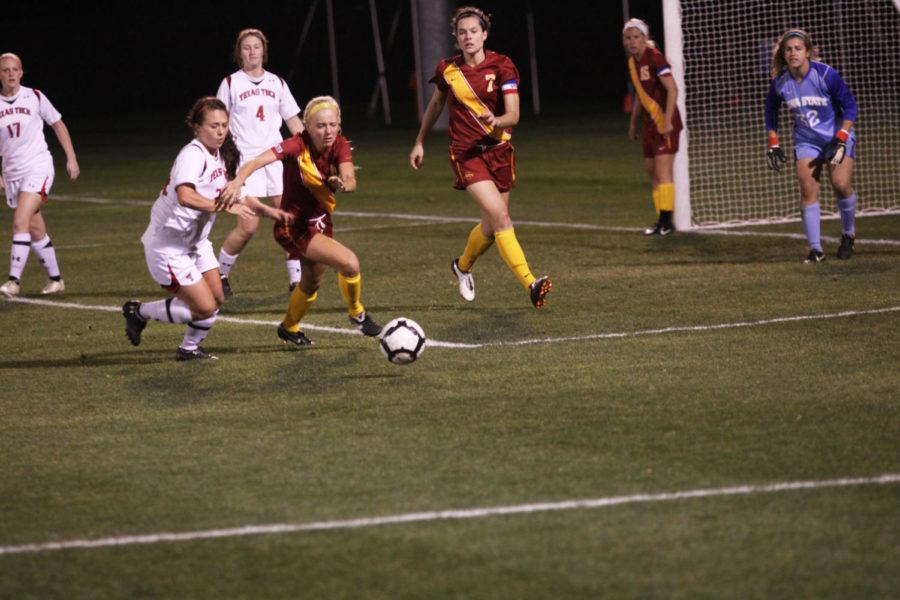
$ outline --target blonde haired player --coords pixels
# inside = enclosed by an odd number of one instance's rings
[[[225,105],[230,114],[230,131],[242,156],[241,165],[281,141],[281,128],[283,121],[292,135],[303,132],[303,125],[299,117],[300,109],[287,84],[282,78],[264,69],[268,56],[268,40],[261,30],[251,28],[240,31],[237,36],[234,49],[234,60],[241,69],[224,78],[216,95]],[[238,217],[236,225],[226,237],[219,254],[220,269],[223,287],[226,296],[232,295],[229,277],[231,269],[259,226],[259,218],[255,216]],[[278,161],[255,173],[246,180],[247,194],[258,198],[269,197],[278,207],[282,193],[282,165]],[[301,273],[300,262],[289,258],[286,264],[292,289],[299,282]]]
[[[284,192],[281,208],[293,217],[293,222],[275,224],[274,238],[291,257],[300,260],[303,266],[301,282],[293,289],[287,314],[277,330],[278,338],[298,346],[307,346],[313,344],[300,329],[301,320],[316,299],[327,265],[338,271],[339,288],[351,322],[366,336],[374,337],[381,333],[381,327],[369,316],[361,302],[361,276],[359,259],[352,250],[333,238],[332,214],[336,204],[336,194],[354,192],[357,184],[350,143],[341,133],[341,112],[338,103],[331,96],[318,96],[309,101],[304,110],[305,131],[281,142],[243,165],[222,193],[222,202],[233,202],[238,196],[242,183],[254,173],[277,161],[284,162]]]
[[[43,133],[44,122],[50,125],[57,137],[67,157],[66,168],[71,179],[76,180],[80,172],[71,138],[60,114],[41,91],[19,85],[24,72],[21,59],[13,53],[0,54],[0,78],[2,82],[2,102],[0,106],[0,156],[2,160],[2,173],[0,186],[5,192],[7,203],[14,211],[9,278],[0,288],[0,293],[8,297],[17,296],[21,291],[20,280],[31,249],[37,254],[50,279],[42,290],[43,294],[59,293],[65,289],[54,249],[41,213],[42,203],[46,202],[54,180],[54,164]]]
[[[668,235],[674,231],[673,219],[675,196],[673,173],[674,158],[678,151],[682,122],[677,106],[677,87],[665,56],[657,50],[649,37],[649,29],[646,23],[639,19],[630,19],[624,24],[622,32],[623,45],[628,55],[628,67],[631,80],[638,97],[633,106],[628,134],[630,139],[637,140],[637,121],[643,113],[642,141],[644,161],[652,186],[652,196],[657,215],[657,223],[643,231],[644,235]]]

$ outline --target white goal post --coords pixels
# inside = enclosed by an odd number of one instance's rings
[[[836,67],[854,94],[859,107],[854,184],[859,196],[858,214],[900,213],[900,0],[662,0],[665,29],[664,49],[679,88],[679,107],[686,123],[675,165],[675,225],[681,229],[795,221],[799,219],[798,187],[791,168],[775,173],[767,168],[765,158],[764,102],[770,81],[769,66],[772,48],[779,35],[791,27],[809,31],[821,61]],[[792,153],[790,116],[784,108],[778,124],[781,142],[789,157]],[[837,216],[831,188],[824,184],[820,193],[823,216]]]

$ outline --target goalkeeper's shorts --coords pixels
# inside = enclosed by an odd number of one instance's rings
[[[794,147],[794,152],[795,160],[805,159],[809,158],[813,159],[822,158],[830,160],[831,156],[824,156],[825,152],[825,147],[829,144],[818,144],[806,142],[795,142]],[[846,150],[845,157],[851,158],[855,159],[855,136],[850,136],[846,143]]]

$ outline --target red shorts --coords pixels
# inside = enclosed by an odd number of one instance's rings
[[[499,192],[504,193],[514,188],[516,178],[515,163],[515,151],[512,145],[508,143],[502,143],[495,146],[484,149],[480,146],[468,151],[455,153],[451,148],[450,155],[450,164],[456,176],[454,187],[462,191],[471,184],[481,181],[493,181]]]
[[[676,120],[673,124],[674,130],[670,133],[665,135],[659,134],[656,125],[651,121],[645,122],[642,129],[643,155],[646,158],[652,158],[658,155],[667,154],[676,154],[679,148],[679,138],[682,127],[680,120]]]
[[[333,238],[333,227],[330,213],[322,207],[317,207],[314,211],[295,214],[295,222],[291,225],[280,223],[274,224],[273,237],[289,255],[291,259],[299,260],[303,258],[311,239],[319,233]]]

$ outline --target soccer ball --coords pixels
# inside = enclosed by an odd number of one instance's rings
[[[420,355],[424,349],[426,339],[423,329],[414,321],[405,317],[398,317],[387,323],[383,328],[379,343],[382,352],[393,364],[408,364],[414,362]]]

